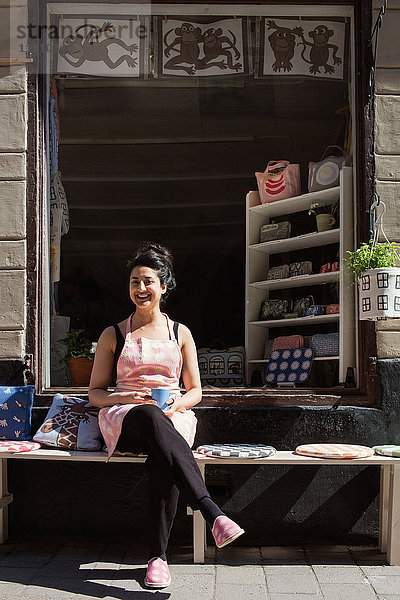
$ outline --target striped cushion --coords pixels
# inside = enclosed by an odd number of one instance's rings
[[[361,458],[372,456],[374,454],[373,449],[368,447],[348,444],[335,444],[328,443],[324,444],[309,444],[298,446],[295,451],[296,454],[307,456],[325,458],[340,458],[344,459]]]
[[[375,453],[380,455],[396,457],[400,457],[400,445],[383,445],[379,446],[374,446],[373,449]]]
[[[276,449],[271,446],[268,446],[260,444],[214,444],[212,445],[202,445],[197,448],[197,452],[209,456],[228,458],[263,458],[268,457],[276,453]]]

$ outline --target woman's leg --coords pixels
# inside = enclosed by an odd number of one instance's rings
[[[121,437],[138,440],[139,444],[152,454],[163,470],[168,473],[193,509],[198,508],[198,502],[209,495],[199,469],[193,457],[192,451],[182,436],[174,427],[171,420],[155,405],[144,404],[133,407],[124,418]],[[120,442],[117,447],[120,448]]]
[[[165,471],[181,492],[185,495],[186,499],[193,509],[199,509],[212,530],[213,535],[218,547],[222,547],[243,533],[242,529],[235,523],[229,519],[211,499],[190,448],[180,433],[176,431],[171,421],[156,405],[144,404],[131,409],[124,419],[122,433],[132,433],[142,444],[158,463],[161,470]]]
[[[170,475],[160,464],[151,453],[146,461],[146,465],[149,473],[149,559],[156,557],[160,557],[166,561],[166,553],[170,534],[177,508],[179,493],[178,489]]]

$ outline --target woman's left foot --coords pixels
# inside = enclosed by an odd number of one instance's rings
[[[154,557],[149,561],[144,582],[147,587],[158,588],[163,588],[169,586],[171,582],[171,578],[169,568],[167,562],[158,557]]]
[[[245,532],[240,526],[226,516],[222,515],[215,519],[212,529],[212,534],[214,538],[216,544],[219,549],[227,545],[236,539]]]

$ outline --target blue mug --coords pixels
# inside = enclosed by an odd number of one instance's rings
[[[152,400],[154,400],[157,404],[161,410],[165,410],[170,406],[166,403],[169,399],[170,395],[170,389],[166,388],[154,388],[156,389],[151,389],[151,394]]]

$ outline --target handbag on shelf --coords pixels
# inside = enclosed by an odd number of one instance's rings
[[[309,167],[308,188],[309,192],[314,192],[338,186],[340,182],[340,171],[346,162],[343,149],[340,146],[332,145],[327,147],[320,161],[316,162],[309,162]],[[342,155],[338,156],[334,155],[326,156],[329,149],[333,148],[339,149]]]
[[[284,279],[289,277],[289,266],[286,264],[275,267],[271,268],[270,268],[267,274],[267,280],[271,280]]]
[[[326,310],[326,314],[338,314],[340,310],[340,308],[339,304],[331,304],[327,306]]]
[[[289,336],[281,336],[277,337],[273,340],[273,344],[272,351],[278,350],[289,349],[302,348],[304,345],[304,341],[303,336],[299,335],[293,335]]]
[[[298,317],[299,316],[303,316],[304,314],[304,309],[308,306],[316,304],[314,302],[314,298],[311,294],[309,296],[298,299],[294,301],[293,309],[293,313],[296,313]]]
[[[312,274],[312,265],[311,261],[304,261],[302,262],[295,262],[290,264],[289,267],[289,276],[292,277]]]
[[[325,314],[325,308],[327,308],[323,305],[313,305],[315,304],[307,306],[304,308],[304,317],[313,316],[317,316]]]
[[[274,339],[269,339],[265,342],[264,351],[264,359],[267,360],[269,359],[273,349]]]
[[[283,222],[267,224],[261,226],[260,231],[260,243],[276,240],[289,238],[291,231],[291,223],[288,221],[283,221]]]
[[[322,357],[339,356],[339,333],[330,333],[328,334],[317,334],[313,335],[312,340],[312,348],[316,357]]]
[[[255,174],[257,180],[261,202],[262,204],[269,203],[296,196],[301,195],[300,178],[300,164],[292,164],[285,160],[279,161],[269,161],[264,172],[265,173],[257,172]]]
[[[262,302],[260,312],[259,320],[263,320],[278,319],[283,317],[284,313],[289,311],[290,302],[288,300],[276,299],[267,299]]]

